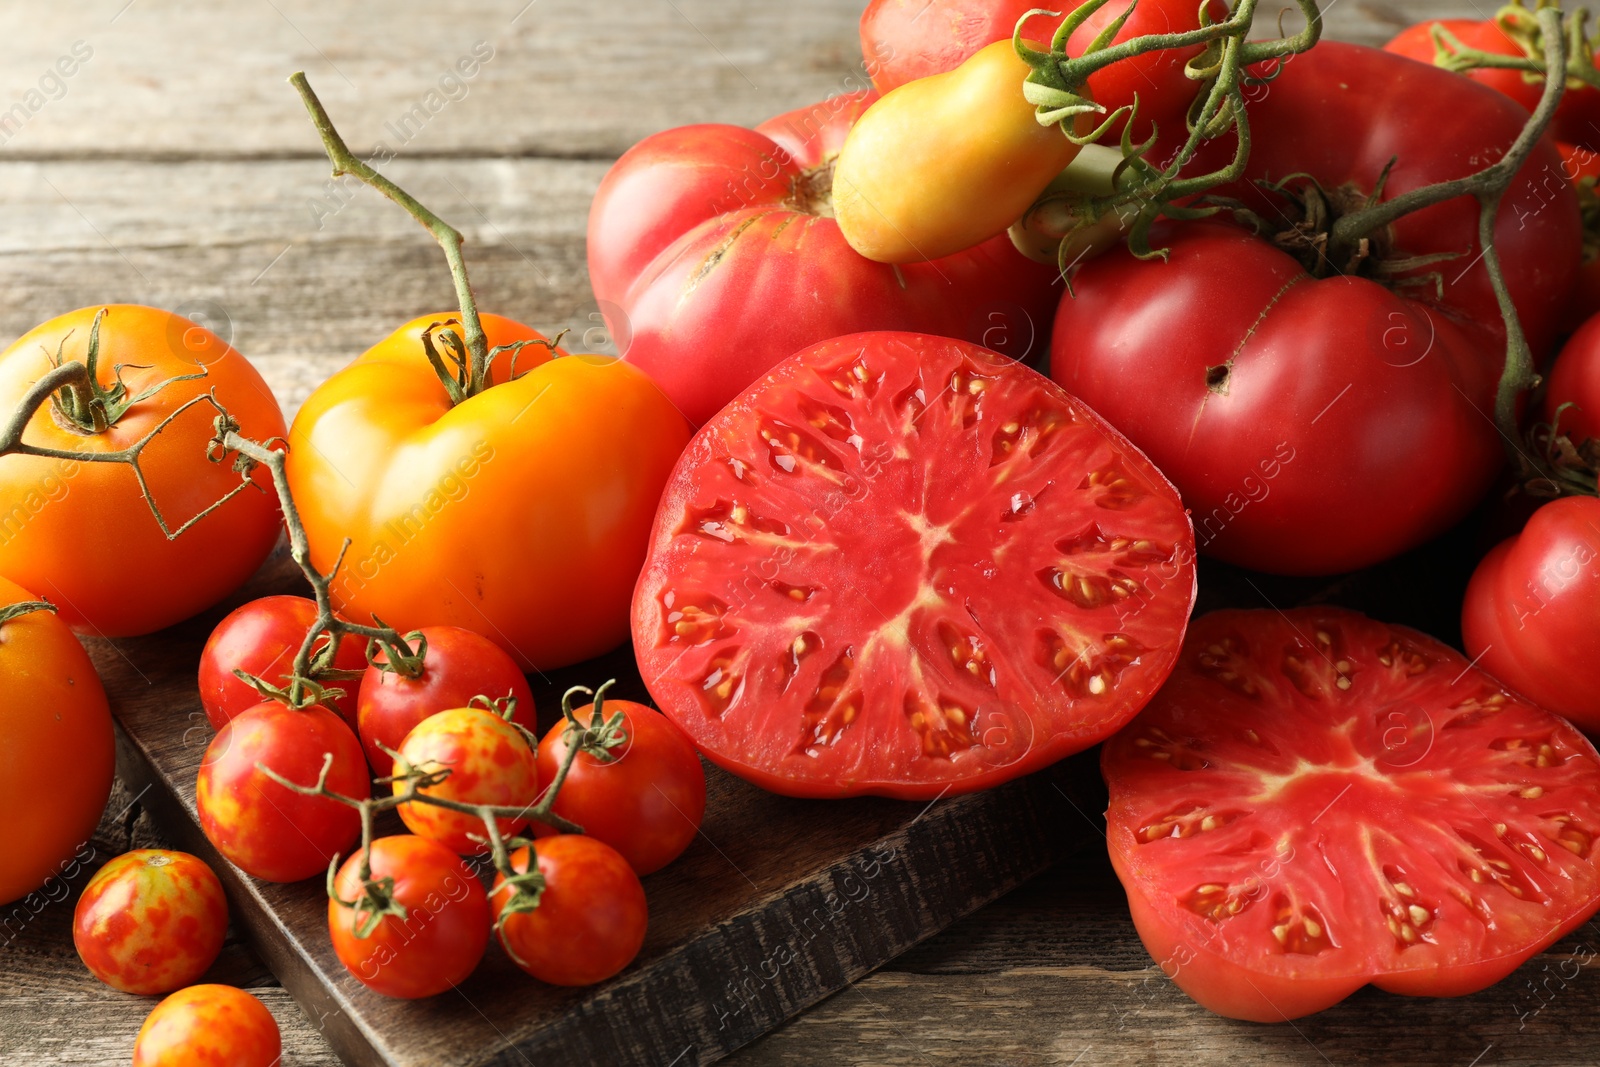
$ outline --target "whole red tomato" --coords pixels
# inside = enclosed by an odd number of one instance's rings
[[[684,735],[661,714],[643,704],[610,699],[602,704],[605,719],[622,712],[624,743],[609,750],[609,763],[583,751],[575,757],[551,811],[583,827],[584,833],[617,849],[641,877],[674,861],[696,836],[704,815],[706,800],[705,776],[698,754]],[[538,747],[539,777],[546,782],[553,782],[569,750],[568,723],[559,720],[545,735]],[[576,712],[578,722],[587,724],[594,708],[592,704]],[[535,823],[535,833],[545,837],[555,832]]]
[[[364,938],[357,931],[369,917],[367,912],[340,902],[354,901],[361,893],[360,853],[353,854],[341,867],[333,885],[337,898],[328,900],[329,929],[337,957],[361,983],[385,996],[413,999],[437,995],[464,981],[479,964],[488,943],[491,923],[490,908],[482,883],[454,852],[435,842],[408,834],[374,839],[371,850],[371,872],[373,879],[393,879],[393,900],[407,911],[405,918],[385,914]]]
[[[907,82],[954,70],[986,45],[1012,38],[1018,21],[1040,6],[1027,0],[871,0],[861,18],[860,31],[865,68],[877,89],[884,94]],[[1203,45],[1181,49],[1164,49],[1116,62],[1089,77],[1087,95],[1110,111],[1133,104],[1137,94],[1140,115],[1131,140],[1138,145],[1150,135],[1152,122],[1167,140],[1184,135],[1184,117],[1201,83],[1184,77],[1185,64],[1201,53]],[[1110,43],[1118,44],[1139,36],[1183,33],[1200,27],[1198,0],[1140,0]],[[1108,3],[1089,16],[1068,38],[1067,54],[1080,57],[1092,41],[1118,17],[1125,14],[1128,6]],[[1047,41],[1061,21],[1060,15],[1037,14],[1027,26],[1027,36]],[[1100,138],[1103,144],[1119,144],[1124,123],[1119,122]],[[1227,4],[1212,0],[1208,10],[1213,22],[1227,18]]]
[[[421,628],[423,659],[419,673],[414,678],[387,667],[387,657],[381,649],[359,684],[358,730],[371,769],[380,777],[392,774],[393,758],[383,749],[396,750],[414,727],[437,712],[466,707],[479,695],[494,701],[510,696],[517,700],[511,720],[532,731],[536,725],[535,704],[527,681],[514,659],[493,642],[469,630],[452,626],[433,626]]]
[[[65,622],[43,608],[0,622],[0,825],[5,827],[4,847],[0,847],[0,905],[23,898],[55,879],[69,880],[94,853],[89,843],[106,805],[114,774],[115,743],[107,699],[91,661]],[[0,577],[0,610],[37,601],[37,597]]]
[[[1191,610],[1195,588],[1192,528],[1173,488],[1147,459],[1086,406],[1022,364],[960,341],[911,334],[873,333],[834,339],[788,358],[699,431],[667,486],[634,605],[634,647],[649,693],[708,759],[769,790],[797,796],[836,797],[867,793],[921,800],[994,786],[1100,742],[1134,715],[1164,681]]]
[[[74,913],[73,940],[81,960],[98,979],[123,992],[144,995],[167,993],[196,982],[214,962],[223,945],[229,913],[220,882],[204,861],[181,851],[135,850],[112,859],[95,874],[83,891]]]
[[[473,707],[443,711],[428,717],[408,734],[399,747],[400,759],[391,762],[397,771],[401,760],[421,771],[448,768],[450,773],[441,783],[421,789],[422,794],[469,804],[530,808],[538,801],[540,773],[535,748],[517,727],[491,711]],[[420,802],[401,804],[398,811],[405,824],[414,834],[442,843],[456,853],[473,854],[489,851],[484,823],[479,817]],[[527,824],[527,818],[498,818],[496,822],[503,839],[520,832]],[[392,790],[397,796],[408,789],[407,781],[394,781]]]
[[[1119,249],[1083,265],[1058,311],[1052,350],[1052,376],[1127,434],[1178,486],[1193,513],[1200,550],[1240,565],[1287,574],[1323,574],[1364,567],[1422,542],[1463,516],[1487,489],[1504,456],[1491,413],[1505,352],[1498,305],[1481,264],[1474,261],[1479,207],[1469,196],[1407,215],[1378,237],[1365,260],[1342,260],[1323,278],[1272,239],[1220,221],[1178,224],[1156,232],[1151,240],[1171,249],[1168,260],[1141,261]],[[1286,63],[1267,93],[1248,105],[1255,141],[1245,181],[1227,189],[1265,220],[1298,219],[1295,204],[1255,183],[1296,174],[1316,179],[1336,213],[1364,201],[1392,160],[1384,196],[1475,172],[1510,145],[1526,119],[1517,106],[1466,79],[1374,49],[1328,41]],[[1544,180],[1560,166],[1552,144],[1540,144],[1507,195],[1495,239],[1521,319],[1537,353],[1549,344],[1563,316],[1580,254],[1576,204],[1565,182]],[[1394,288],[1370,273],[1389,257],[1436,254],[1455,256],[1437,274]],[[1345,118],[1331,127],[1317,118],[1336,111]]]
[[[0,459],[0,573],[58,604],[63,619],[80,632],[112,637],[152,632],[193,616],[234,591],[258,568],[280,535],[278,504],[264,469],[253,474],[255,487],[241,492],[175,540],[168,540],[144,499],[134,470],[123,464],[11,455]],[[214,334],[177,314],[133,304],[73,311],[35,327],[0,354],[0,412],[10,413],[56,358],[86,363],[94,319],[103,310],[93,368],[100,395],[72,402],[60,396],[33,415],[24,436],[29,444],[77,453],[104,453],[127,450],[182,406],[209,392],[239,421],[242,435],[261,441],[285,435],[282,413],[265,382],[245,358]],[[177,416],[142,452],[141,464],[151,496],[173,530],[241,486],[231,466],[206,459],[217,410],[201,401]],[[137,403],[129,403],[164,382],[169,383]]]
[[[218,851],[247,873],[270,882],[293,882],[323,873],[334,856],[349,847],[360,835],[360,816],[354,808],[329,798],[304,796],[272,780],[257,768],[258,762],[290,782],[310,787],[317,782],[326,754],[334,756],[326,785],[335,792],[357,800],[369,797],[370,781],[364,756],[355,735],[335,713],[317,705],[298,711],[269,700],[234,717],[212,738],[201,763],[196,790],[196,804],[201,828]]]
[[[1600,498],[1567,496],[1541,506],[1518,535],[1499,544],[1482,559],[1468,586],[1463,606],[1462,630],[1465,649],[1483,669],[1540,706],[1564,716],[1589,733],[1600,736],[1600,688],[1595,685],[1593,665],[1600,660]]]
[[[1558,145],[1562,160],[1561,175],[1572,183],[1579,201],[1583,225],[1583,247],[1581,263],[1566,323],[1567,333],[1576,330],[1590,317],[1600,312],[1600,197],[1597,193],[1597,184],[1600,180],[1600,152],[1584,145],[1564,142]]]
[[[1020,255],[1003,234],[970,250],[930,262],[895,265],[876,264],[850,249],[833,218],[832,176],[837,146],[860,110],[863,94],[777,118],[756,131],[722,124],[688,126],[655,134],[631,148],[608,173],[596,195],[589,219],[588,260],[593,288],[627,362],[646,370],[691,422],[699,425],[784,357],[833,336],[871,329],[914,330],[968,339],[1020,358],[1043,344],[1043,326],[1055,297],[1056,271]]]
[[[1146,710],[1105,746],[1101,764],[1109,789],[1106,839],[1139,936],[1163,971],[1202,1006],[1232,1018],[1277,1022],[1327,1008],[1367,984],[1406,995],[1459,996],[1487,987],[1584,922],[1600,905],[1594,841],[1600,830],[1600,757],[1582,736],[1555,716],[1511,695],[1458,652],[1422,634],[1333,608],[1217,612],[1196,620],[1171,679]]]
[[[524,668],[555,668],[599,655],[626,641],[628,603],[662,485],[690,431],[678,412],[638,368],[605,356],[552,354],[540,344],[500,354],[489,368],[489,387],[455,405],[430,362],[422,338],[429,327],[458,317],[438,314],[407,323],[317,389],[302,407],[291,430],[287,474],[308,536],[313,564],[327,574],[349,539],[345,561],[331,589],[336,607],[352,620],[377,616],[403,633],[435,624],[469,628],[496,642]],[[491,347],[539,339],[534,330],[498,316],[484,315],[481,321]],[[452,324],[432,332],[436,339],[461,330]]]
[[[1600,435],[1600,313],[1585,320],[1564,346],[1551,367],[1543,402],[1542,417],[1545,422],[1556,424],[1559,430],[1577,444]]]
[[[497,877],[489,895],[502,946],[519,967],[541,981],[564,986],[589,986],[616,975],[638,955],[647,931],[648,910],[645,892],[636,874],[619,852],[600,841],[581,835],[562,835],[539,840],[535,847],[537,868],[545,880],[537,908],[530,912],[503,914],[511,895],[503,875]],[[520,874],[529,870],[529,848],[520,848],[510,856],[512,870]]]
[[[273,685],[287,687],[296,654],[317,617],[316,603],[308,598],[293,596],[270,596],[247,603],[226,616],[213,631],[202,652],[199,670],[200,698],[209,722],[217,730],[239,713],[262,702],[258,691],[232,673],[238,668]],[[367,666],[362,638],[344,638],[332,664],[335,669],[361,671]],[[354,728],[357,681],[330,681],[329,687],[342,689],[345,695],[325,703]]]
[[[260,1000],[232,986],[210,984],[190,986],[167,997],[152,1011],[140,1029],[133,1051],[133,1067],[277,1067],[281,1054],[281,1037],[278,1025]]]

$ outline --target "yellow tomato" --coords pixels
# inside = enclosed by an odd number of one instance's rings
[[[868,109],[849,134],[836,163],[833,193],[838,222],[848,242],[863,255],[878,262],[901,263],[935,259],[964,250],[1007,230],[1081,150],[1056,126],[1040,126],[1022,87],[1031,70],[1008,39],[984,47],[954,70],[901,85]],[[1082,115],[1074,128],[1081,134],[1093,129],[1092,116]]]

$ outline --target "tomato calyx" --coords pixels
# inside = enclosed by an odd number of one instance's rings
[[[1564,23],[1554,29],[1547,27],[1522,3],[1513,0],[1498,10],[1491,21],[1502,35],[1521,50],[1521,56],[1495,54],[1468,46],[1441,23],[1432,23],[1429,32],[1435,47],[1434,64],[1460,74],[1483,68],[1519,70],[1528,84],[1543,82],[1545,43],[1546,35],[1553,32],[1563,37],[1566,45],[1565,82],[1569,90],[1587,86],[1600,90],[1600,71],[1595,64],[1596,39],[1588,33],[1589,11],[1580,8],[1572,12]]]
[[[168,386],[178,382],[202,379],[208,375],[203,367],[198,373],[176,376],[164,380],[132,394],[122,378],[122,372],[130,366],[119,364],[115,367],[112,385],[104,386],[99,379],[100,323],[109,310],[101,307],[92,320],[83,366],[85,371],[81,376],[75,375],[51,396],[53,413],[60,424],[73,432],[87,435],[104,432],[119,421],[131,408],[156,395]],[[69,364],[64,352],[65,336],[55,352],[47,354],[53,368],[58,370]]]
[[[424,672],[428,644],[426,636],[420,630],[411,632],[401,638],[396,634],[394,640],[387,637],[376,637],[369,640],[366,650],[367,663],[382,672],[396,674],[404,678],[413,680],[421,677]],[[382,658],[378,658],[381,650]]]
[[[40,611],[55,613],[58,608],[47,600],[14,603],[0,606],[0,627],[18,618]]]
[[[1553,499],[1564,496],[1600,496],[1600,439],[1590,437],[1575,442],[1561,427],[1562,416],[1573,404],[1568,402],[1557,409],[1550,423],[1534,422],[1525,438],[1528,448],[1519,454],[1517,488],[1534,499]]]

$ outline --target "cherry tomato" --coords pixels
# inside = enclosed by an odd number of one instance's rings
[[[221,952],[229,914],[220,881],[203,861],[187,853],[163,850],[135,850],[112,859],[92,877],[75,907],[72,939],[80,957],[95,977],[120,991],[144,995],[167,993],[197,982]]]
[[[539,797],[539,769],[535,748],[517,727],[493,712],[476,707],[448,710],[431,715],[410,732],[399,747],[400,759],[417,769],[449,768],[451,773],[441,783],[420,790],[425,795],[472,804],[532,807]],[[483,821],[475,816],[413,801],[399,806],[400,817],[413,833],[444,844],[456,853],[473,854],[488,851]],[[502,818],[495,820],[503,837],[513,836],[527,826],[527,818]],[[409,784],[397,780],[392,787],[396,796],[406,791]],[[400,760],[394,760],[394,773],[399,771]]]
[[[402,327],[316,390],[294,419],[287,472],[310,541],[313,564],[328,573],[348,537],[352,544],[332,590],[336,606],[351,619],[377,616],[403,633],[430,625],[457,625],[485,634],[526,668],[551,668],[591,658],[620,644],[627,638],[627,606],[661,487],[689,434],[683,418],[638,368],[599,355],[552,356],[540,345],[515,353],[518,377],[509,382],[513,353],[502,353],[491,365],[490,388],[454,407],[429,362],[421,338],[427,328],[452,316],[422,316]],[[491,347],[539,337],[531,328],[488,314],[482,322]]]
[[[1587,319],[1564,345],[1551,367],[1543,403],[1542,419],[1555,425],[1576,444],[1600,435],[1600,313]]]
[[[251,601],[232,612],[219,623],[204,646],[199,667],[200,698],[209,722],[217,730],[239,713],[262,702],[259,692],[232,673],[238,668],[274,685],[287,687],[295,656],[318,615],[315,601],[298,596],[272,596]],[[335,669],[361,671],[367,666],[362,638],[344,638],[332,664]],[[327,686],[344,690],[345,696],[325,702],[354,728],[357,681],[329,681]]]
[[[1562,158],[1561,174],[1572,183],[1579,202],[1583,227],[1582,257],[1577,281],[1564,326],[1564,332],[1571,333],[1579,329],[1587,319],[1600,312],[1600,197],[1597,193],[1597,183],[1600,179],[1600,152],[1581,144],[1559,143],[1558,147]]]
[[[1175,492],[1155,467],[1084,405],[1023,365],[959,341],[886,332],[841,338],[795,354],[700,431],[669,482],[635,600],[634,643],[643,677],[657,703],[709,759],[771,791],[800,796],[888,795],[912,800],[983,788],[1035,770],[1102,740],[1137,713],[1169,672],[1194,598],[1192,529]]]
[[[1600,689],[1595,686],[1593,666],[1600,658],[1600,498],[1567,496],[1542,505],[1519,534],[1499,544],[1481,560],[1468,586],[1463,607],[1462,626],[1465,649],[1483,669],[1540,706],[1564,716],[1589,733],[1600,736]]]
[[[588,262],[595,294],[626,361],[646,370],[692,423],[701,424],[781,360],[798,350],[836,336],[869,329],[913,330],[964,338],[1020,359],[1040,347],[1058,288],[1055,266],[1035,263],[1016,251],[1004,234],[963,253],[925,264],[885,265],[868,260],[848,246],[834,217],[834,168],[838,147],[867,97],[855,94],[776,118],[754,131],[727,125],[696,125],[654,134],[627,151],[602,181],[589,217]]]
[[[872,105],[855,124],[838,156],[833,179],[833,202],[840,230],[853,249],[872,260],[885,263],[912,263],[954,255],[1005,232],[1082,150],[1056,126],[1041,126],[1021,87],[1031,70],[1008,39],[986,46],[954,70],[902,85]],[[1095,127],[1090,115],[1076,120],[1075,131],[1085,135]]]
[[[1176,483],[1194,514],[1200,550],[1245,567],[1290,574],[1327,574],[1370,565],[1423,542],[1459,519],[1478,501],[1503,463],[1502,442],[1491,418],[1505,351],[1499,309],[1481,264],[1466,260],[1433,278],[1393,288],[1365,273],[1386,257],[1382,249],[1344,274],[1319,278],[1280,245],[1229,223],[1207,221],[1172,225],[1151,235],[1171,256],[1146,262],[1118,249],[1082,265],[1058,312],[1052,344],[1052,377],[1127,434]],[[1247,105],[1255,139],[1245,182],[1226,188],[1265,219],[1297,217],[1293,206],[1255,181],[1309,174],[1339,205],[1366,197],[1392,159],[1385,196],[1477,171],[1514,140],[1526,118],[1513,104],[1465,79],[1376,50],[1327,41],[1285,65],[1269,92]],[[1567,187],[1545,171],[1559,166],[1552,145],[1539,145],[1507,196],[1495,240],[1528,336],[1540,353],[1558,329],[1580,254],[1576,206]],[[1399,219],[1381,239],[1405,257],[1462,253],[1477,246],[1478,205],[1468,196]],[[1334,128],[1316,120],[1334,106],[1346,118]],[[1396,110],[1395,98],[1417,102]]]
[[[128,465],[12,455],[0,459],[0,573],[57,604],[64,620],[81,632],[113,637],[149,633],[191,617],[230,594],[260,566],[280,534],[278,507],[265,469],[252,475],[257,487],[240,493],[175,540],[168,540],[143,497],[135,473]],[[113,415],[128,400],[165,382],[170,384],[126,409],[105,429],[82,428],[48,402],[31,419],[25,437],[30,444],[83,454],[125,451],[188,402],[209,392],[239,421],[241,434],[261,442],[285,434],[281,410],[264,381],[243,357],[213,333],[174,313],[132,305],[109,305],[101,322],[94,374],[102,389],[121,397],[104,400]],[[217,410],[202,401],[179,415],[142,452],[141,463],[152,497],[173,530],[241,485],[230,465],[206,459]],[[12,412],[35,382],[51,370],[53,357],[85,362],[96,306],[59,316],[26,333],[0,355],[0,411]]]
[[[646,935],[648,911],[645,893],[637,875],[620,853],[603,842],[581,835],[562,835],[542,839],[536,843],[537,868],[545,880],[538,907],[531,912],[503,916],[498,940],[517,965],[540,981],[563,986],[583,986],[598,983],[617,974],[637,956]],[[490,893],[490,904],[497,922],[511,896],[503,876],[498,876]],[[529,848],[519,848],[510,857],[512,870],[524,874],[529,868]]]
[[[69,879],[93,852],[88,846],[109,797],[114,773],[115,744],[107,699],[93,665],[65,622],[41,609],[0,624],[0,822],[5,828],[5,846],[0,848],[0,905],[25,897],[55,878]],[[0,610],[39,599],[13,583],[0,577]]]
[[[359,741],[337,714],[317,705],[298,711],[269,700],[234,717],[213,737],[202,760],[195,794],[200,824],[208,839],[224,856],[247,873],[270,882],[293,882],[325,872],[331,860],[360,836],[360,818],[355,808],[325,797],[308,797],[282,786],[257,770],[257,762],[291,782],[310,787],[317,782],[326,754],[334,756],[326,785],[334,792],[357,800],[369,797],[370,780]]]
[[[1592,847],[1600,828],[1600,757],[1583,737],[1561,720],[1508,693],[1458,652],[1422,634],[1333,608],[1217,612],[1195,621],[1171,680],[1145,711],[1106,745],[1101,760],[1110,795],[1106,826],[1110,852],[1143,944],[1179,987],[1208,1009],[1235,1018],[1275,1022],[1327,1008],[1368,983],[1401,995],[1458,996],[1485,988],[1584,922],[1600,905],[1600,880]]]
[[[408,834],[375,839],[372,843],[371,868],[373,879],[394,879],[393,899],[407,910],[406,919],[386,914],[365,938],[356,935],[367,914],[330,898],[328,905],[329,928],[337,956],[352,974],[368,987],[385,996],[413,999],[437,995],[464,981],[478,965],[488,944],[491,921],[490,908],[482,883],[454,852],[435,842]],[[347,859],[336,876],[335,891],[343,901],[353,901],[361,894],[360,852]]]
[[[172,994],[155,1007],[141,1028],[134,1046],[132,1067],[276,1067],[281,1057],[281,1037],[278,1025],[260,1000],[232,986],[208,984],[191,986]]]
[[[422,673],[414,678],[376,666],[369,666],[360,684],[358,723],[361,740],[373,772],[379,776],[392,774],[393,758],[383,749],[395,750],[418,723],[438,712],[467,706],[479,695],[495,701],[511,695],[516,701],[512,719],[531,731],[536,725],[535,707],[530,688],[517,663],[495,643],[471,631],[453,626],[430,626],[420,631],[426,644]],[[380,649],[376,658],[380,664],[388,661]]]
[[[626,742],[610,750],[613,762],[605,762],[584,751],[575,758],[551,811],[583,827],[584,833],[615,848],[642,877],[674,861],[696,836],[704,816],[706,797],[705,775],[695,748],[669,720],[644,704],[610,699],[602,705],[606,719],[621,711]],[[538,747],[539,776],[545,782],[553,782],[568,752],[566,722],[559,721],[545,734]],[[593,708],[591,704],[576,713],[579,722],[588,724]],[[535,823],[534,832],[544,837],[555,832]]]

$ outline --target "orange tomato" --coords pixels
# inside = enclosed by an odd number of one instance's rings
[[[64,620],[79,631],[114,637],[152,632],[191,617],[230,594],[259,567],[279,536],[279,509],[265,469],[252,476],[261,491],[245,490],[174,541],[165,536],[142,495],[134,470],[121,464],[12,455],[0,458],[0,573],[56,603]],[[95,380],[113,390],[120,372],[130,399],[168,379],[197,374],[192,380],[171,382],[98,432],[84,430],[46,403],[33,415],[23,439],[28,444],[76,453],[105,453],[126,450],[186,403],[209,391],[239,421],[242,434],[260,441],[285,435],[283,415],[268,386],[244,357],[210,331],[170,312],[136,305],[109,305],[100,324]],[[217,411],[202,401],[181,414],[143,451],[141,463],[152,497],[173,530],[241,485],[230,463],[210,463],[206,454]],[[0,355],[0,413],[10,413],[33,384],[52,369],[52,359],[86,361],[91,326],[100,307],[90,307],[59,316],[25,334]]]
[[[350,619],[378,616],[403,632],[431,625],[453,625],[482,633],[515,657],[523,668],[547,669],[590,658],[627,640],[630,599],[662,487],[689,435],[688,423],[640,369],[603,355],[553,355],[541,346],[526,347],[516,356],[517,378],[509,381],[512,356],[503,352],[491,365],[490,387],[454,407],[424,353],[423,330],[454,316],[435,314],[406,324],[319,388],[305,403],[291,428],[288,474],[318,569],[330,570],[346,538],[352,542],[332,591],[338,609]],[[491,346],[540,337],[534,330],[498,316],[484,315],[483,326]]]
[[[133,1067],[196,1067],[203,1064],[219,1067],[277,1067],[281,1053],[281,1036],[277,1023],[259,999],[232,986],[207,984],[188,987],[167,997],[150,1013],[140,1030],[134,1046]]]
[[[219,956],[229,915],[221,884],[209,866],[196,857],[183,852],[153,849],[132,851],[112,859],[92,877],[74,909],[73,940],[81,960],[98,979],[123,992],[145,995],[166,993],[196,982]]]
[[[110,793],[114,767],[114,738],[106,695],[90,660],[64,621],[42,609],[0,624],[0,826],[4,826],[5,844],[0,850],[0,903],[12,902],[42,888],[51,879],[69,880],[94,853],[90,841]],[[12,583],[0,578],[0,608],[39,599]]]
[[[851,246],[871,260],[893,263],[917,262],[955,254],[1007,230],[1081,151],[1056,125],[1040,126],[1022,87],[1031,70],[1008,38],[982,48],[954,70],[910,82],[891,91],[873,104],[853,127],[839,155],[834,174],[833,197],[839,226]],[[1073,127],[1081,134],[1093,130],[1093,116],[1081,115]]]

